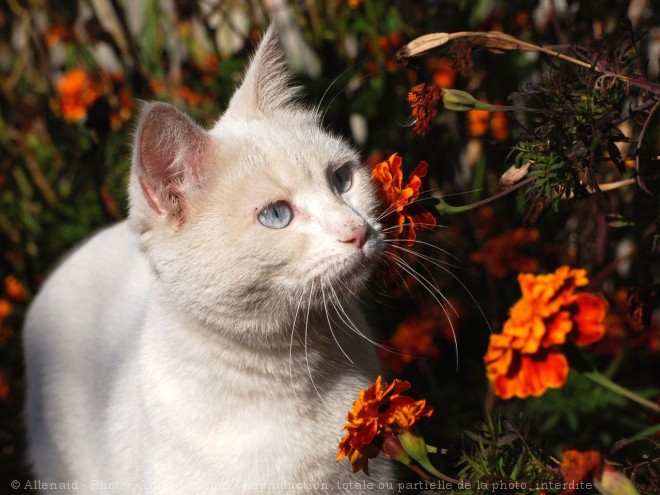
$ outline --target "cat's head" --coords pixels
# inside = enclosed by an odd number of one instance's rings
[[[376,195],[369,174],[355,150],[343,140],[325,131],[320,124],[318,114],[296,103],[296,91],[290,87],[276,31],[269,28],[251,62],[243,82],[214,128],[205,131],[179,110],[163,102],[144,105],[135,141],[130,189],[130,219],[144,249],[166,290],[187,309],[208,322],[251,316],[256,313],[273,322],[290,320],[295,310],[319,303],[322,295],[342,297],[364,281],[382,249],[382,239],[376,219]]]

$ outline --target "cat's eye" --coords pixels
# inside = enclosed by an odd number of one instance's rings
[[[258,215],[259,222],[265,227],[273,229],[283,229],[289,225],[293,217],[293,213],[289,204],[285,201],[280,200],[270,204],[261,210]]]
[[[347,192],[351,188],[352,184],[352,174],[349,165],[344,165],[334,171],[332,178],[333,185],[337,192],[341,194]]]

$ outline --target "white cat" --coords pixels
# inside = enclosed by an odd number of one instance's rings
[[[28,384],[27,413],[31,462],[40,481],[77,482],[78,494],[107,488],[119,493],[386,493],[387,489],[358,489],[348,482],[368,479],[351,473],[349,463],[335,461],[344,418],[359,390],[369,385],[378,375],[377,357],[352,293],[364,282],[382,250],[382,235],[375,219],[376,200],[369,174],[352,147],[321,129],[318,114],[295,103],[295,90],[290,89],[276,31],[271,28],[266,34],[224,116],[207,132],[171,105],[160,103],[145,104],[137,131],[130,179],[130,219],[96,234],[68,258],[49,278],[29,311],[24,331]],[[391,464],[375,460],[371,469],[375,486],[392,480]],[[347,330],[349,319],[357,328]]]

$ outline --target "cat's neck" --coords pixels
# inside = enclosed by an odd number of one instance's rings
[[[275,323],[261,316],[247,315],[240,319],[232,318],[222,319],[209,323],[198,319],[155,291],[152,295],[142,337],[144,346],[157,355],[164,362],[172,358],[192,368],[205,369],[205,374],[212,374],[215,367],[221,374],[230,369],[237,373],[253,376],[259,375],[278,381],[289,381],[293,378],[306,376],[314,370],[333,371],[328,368],[345,368],[349,364],[342,348],[356,349],[356,341],[363,339],[346,329],[332,328],[328,322],[329,316],[323,311],[302,309],[288,320],[278,322],[279,328],[274,328]],[[353,308],[347,304],[347,313],[353,313]],[[338,322],[337,314],[329,317]]]

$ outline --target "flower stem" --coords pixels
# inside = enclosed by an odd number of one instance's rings
[[[403,450],[423,468],[427,472],[439,479],[458,485],[460,481],[443,474],[433,466],[428,457],[428,452],[432,452],[437,449],[427,446],[424,440],[419,434],[414,425],[411,429],[404,430],[397,434],[397,438]],[[412,463],[406,463],[409,467],[419,474],[421,474]],[[422,475],[425,480],[427,478]]]
[[[584,373],[584,376],[596,383],[610,390],[655,412],[660,412],[660,405],[642,397],[636,393],[611,381],[609,378],[597,372],[593,371]]]
[[[428,461],[424,463],[420,463],[424,469],[430,473],[437,478],[446,481],[455,485],[461,485],[461,480],[456,479],[446,475],[434,468]]]
[[[530,183],[537,179],[537,177],[529,177],[512,186],[484,199],[467,205],[459,206],[453,206],[448,204],[444,201],[440,200],[436,207],[439,214],[453,214],[462,213],[482,206],[510,193],[519,188]]]

